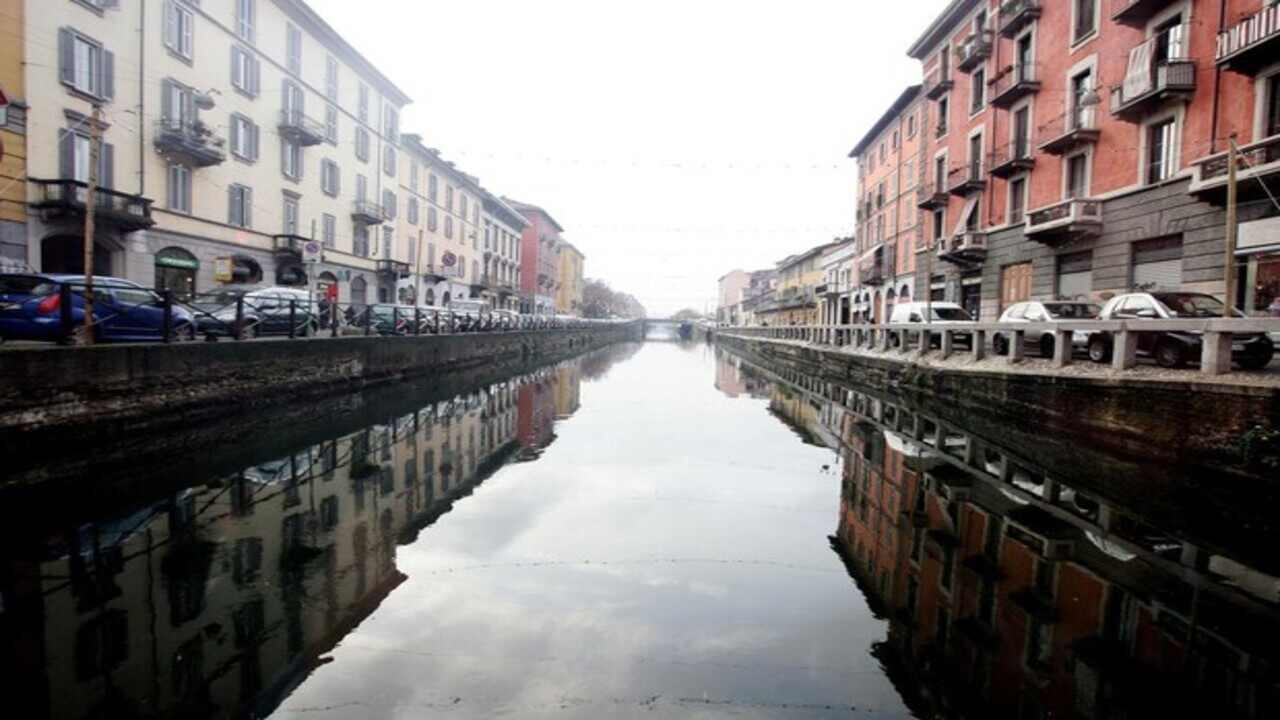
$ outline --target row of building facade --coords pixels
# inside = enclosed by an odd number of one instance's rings
[[[851,279],[835,286],[824,276],[826,304],[812,297],[813,316],[836,322],[887,319],[894,304],[923,297],[960,303],[978,319],[993,320],[1011,303],[1031,298],[1104,299],[1114,293],[1149,287],[1223,293],[1226,273],[1226,204],[1230,142],[1238,147],[1239,226],[1234,256],[1236,304],[1250,314],[1280,315],[1280,7],[1268,0],[953,0],[907,50],[921,65],[921,82],[904,90],[850,153],[859,166],[853,254],[830,267],[830,277]]]
[[[93,169],[104,191],[95,204],[94,273],[126,278],[187,297],[236,285],[314,285],[343,303],[393,302],[444,305],[462,299],[529,313],[577,314],[581,310],[584,255],[562,237],[563,227],[543,208],[493,193],[415,134],[401,131],[400,117],[411,99],[302,0],[0,0],[8,37],[0,46],[0,86],[11,102],[0,114],[3,164],[0,168],[0,257],[5,268],[77,273],[83,271],[85,191]],[[103,141],[96,168],[90,167],[94,107],[101,109]],[[319,262],[303,262],[307,242],[323,246]]]

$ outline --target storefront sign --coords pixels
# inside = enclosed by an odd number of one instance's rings
[[[193,270],[199,269],[199,262],[195,260],[158,255],[155,259],[155,264],[159,266]]]
[[[230,282],[234,279],[233,270],[233,262],[231,257],[217,257],[215,261],[214,277],[217,282]]]

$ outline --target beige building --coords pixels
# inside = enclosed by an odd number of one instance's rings
[[[492,193],[485,192],[483,197],[484,249],[484,272],[485,282],[490,294],[491,306],[512,311],[519,311],[521,272],[520,266],[521,252],[521,234],[529,224],[523,215]]]
[[[98,175],[111,200],[104,207],[95,236],[95,270],[186,294],[215,290],[229,283],[306,285],[301,249],[308,238],[323,243],[323,258],[314,274],[321,284],[337,286],[341,301],[391,300],[404,275],[412,245],[395,231],[406,202],[398,181],[403,165],[399,117],[409,98],[301,0],[232,0],[217,2],[119,0],[118,4],[84,1],[44,3],[23,22],[31,119],[28,146],[58,150],[31,154],[27,194],[35,216],[28,226],[27,258],[34,268],[46,271],[81,271],[83,201],[79,188],[89,177],[91,112],[99,105],[105,126]]]
[[[796,255],[791,256],[777,263],[777,287],[772,297],[755,308],[755,321],[772,326],[787,325],[806,325],[819,324],[818,290],[825,276],[821,259],[835,244],[823,244]]]
[[[4,92],[10,104],[0,109],[0,183],[0,272],[10,269],[23,269],[26,265],[26,154],[25,135],[26,115],[23,100],[25,96],[24,67],[24,44],[20,42],[2,42],[0,46],[0,91]],[[0,0],[0,15],[9,26],[22,27],[25,0]]]
[[[577,316],[581,316],[583,304],[584,266],[585,256],[572,243],[562,242],[559,248],[559,269],[556,308],[558,314]]]

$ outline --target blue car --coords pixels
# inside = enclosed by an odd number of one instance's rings
[[[71,328],[82,326],[84,319],[83,275],[32,274],[0,274],[0,339],[66,342],[71,338],[63,324],[61,285],[71,284]],[[94,310],[95,340],[103,342],[142,342],[163,340],[165,303],[159,295],[133,282],[119,278],[94,276]],[[175,304],[170,307],[171,340],[190,340],[195,338],[194,316],[190,311]]]

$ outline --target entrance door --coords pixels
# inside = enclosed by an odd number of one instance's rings
[[[1001,296],[1000,312],[1014,303],[1021,302],[1029,299],[1031,293],[1032,263],[1020,263],[1006,266],[1002,269],[1000,290]]]

